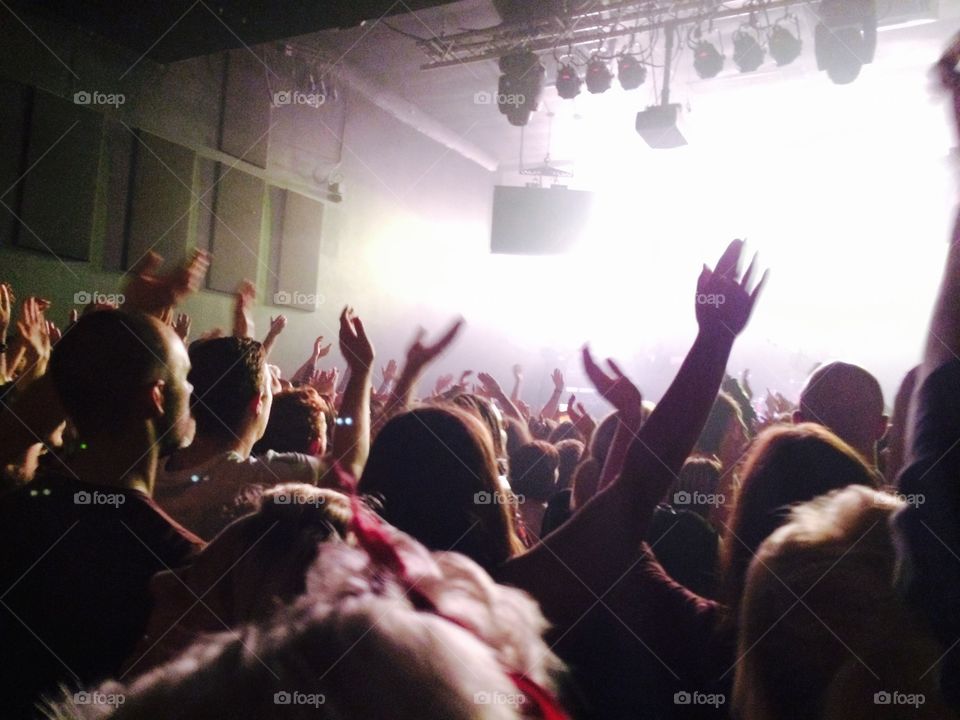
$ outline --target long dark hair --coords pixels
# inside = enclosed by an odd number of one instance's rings
[[[432,550],[462,552],[490,571],[524,548],[514,532],[510,499],[499,485],[496,461],[489,433],[476,417],[453,406],[417,408],[392,418],[376,437],[359,484],[360,492],[380,498],[384,519],[414,537]]]
[[[726,527],[721,558],[722,595],[731,622],[736,622],[749,565],[761,543],[787,520],[790,507],[832,491],[856,484],[877,487],[876,476],[854,450],[823,426],[811,423],[771,427],[757,437],[747,456],[730,524]]]

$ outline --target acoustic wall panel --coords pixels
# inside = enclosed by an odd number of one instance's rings
[[[26,175],[23,180],[23,192],[17,240],[19,246],[40,251],[64,258],[85,260],[89,258],[94,205],[100,155],[102,116],[75,104],[37,90],[34,97],[28,141]]]
[[[260,179],[219,163],[211,243],[212,259],[208,277],[208,288],[224,292],[233,292],[240,281],[246,279],[256,282],[259,268],[259,252],[264,194],[264,184]]]
[[[271,256],[271,274],[274,304],[288,306],[313,312],[324,300],[317,287],[321,247],[321,232],[324,213],[324,204],[293,191],[280,191],[271,196],[279,198],[273,202],[275,225]]]

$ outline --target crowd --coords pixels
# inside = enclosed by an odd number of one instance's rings
[[[376,352],[360,317],[348,306],[340,314],[338,348],[347,367],[344,377],[321,361],[334,350],[319,337],[304,364],[287,379],[269,356],[286,320],[275,318],[262,342],[254,338],[252,285],[238,288],[232,329],[190,339],[190,319],[176,308],[201,285],[210,259],[201,251],[170,272],[151,254],[124,278],[122,308],[96,304],[73,311],[62,331],[49,320],[50,302],[0,284],[0,524],[7,538],[0,556],[0,683],[4,718],[331,718],[734,718],[745,719],[960,718],[960,228],[958,221],[922,359],[906,377],[888,418],[880,385],[865,368],[826,361],[810,375],[796,403],[776,393],[755,396],[748,377],[727,375],[731,349],[747,326],[766,279],[736,240],[690,286],[691,296],[723,296],[724,303],[693,303],[698,332],[668,391],[652,404],[614,360],[598,361],[584,345],[583,369],[611,412],[595,419],[554,373],[554,391],[542,409],[523,402],[523,368],[515,367],[510,393],[488,373],[443,374],[429,393],[417,393],[421,379],[462,332],[460,319],[432,344],[421,330],[401,363],[385,363],[375,383]],[[960,116],[959,47],[953,47],[938,66]]]

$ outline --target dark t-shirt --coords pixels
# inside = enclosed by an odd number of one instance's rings
[[[960,708],[960,361],[952,361],[933,372],[920,388],[915,398],[912,445],[908,450],[908,464],[898,479],[898,488],[909,504],[893,520],[903,561],[901,581],[909,599],[926,617],[945,649],[951,648],[942,661],[941,677],[943,686],[950,702]]]
[[[55,692],[59,682],[71,687],[87,686],[116,674],[144,630],[150,610],[149,581],[155,572],[185,564],[202,546],[202,541],[174,522],[144,492],[86,484],[63,476],[39,479],[0,500],[0,524],[4,537],[0,558],[0,677],[5,717],[34,717],[33,704],[44,694]]]

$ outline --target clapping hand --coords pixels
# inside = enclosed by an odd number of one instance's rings
[[[746,326],[767,277],[766,271],[753,289],[749,289],[756,262],[756,255],[741,278],[739,266],[745,243],[741,240],[734,240],[729,245],[712,271],[705,264],[697,283],[696,316],[701,331],[713,335],[726,335],[732,341]]]

